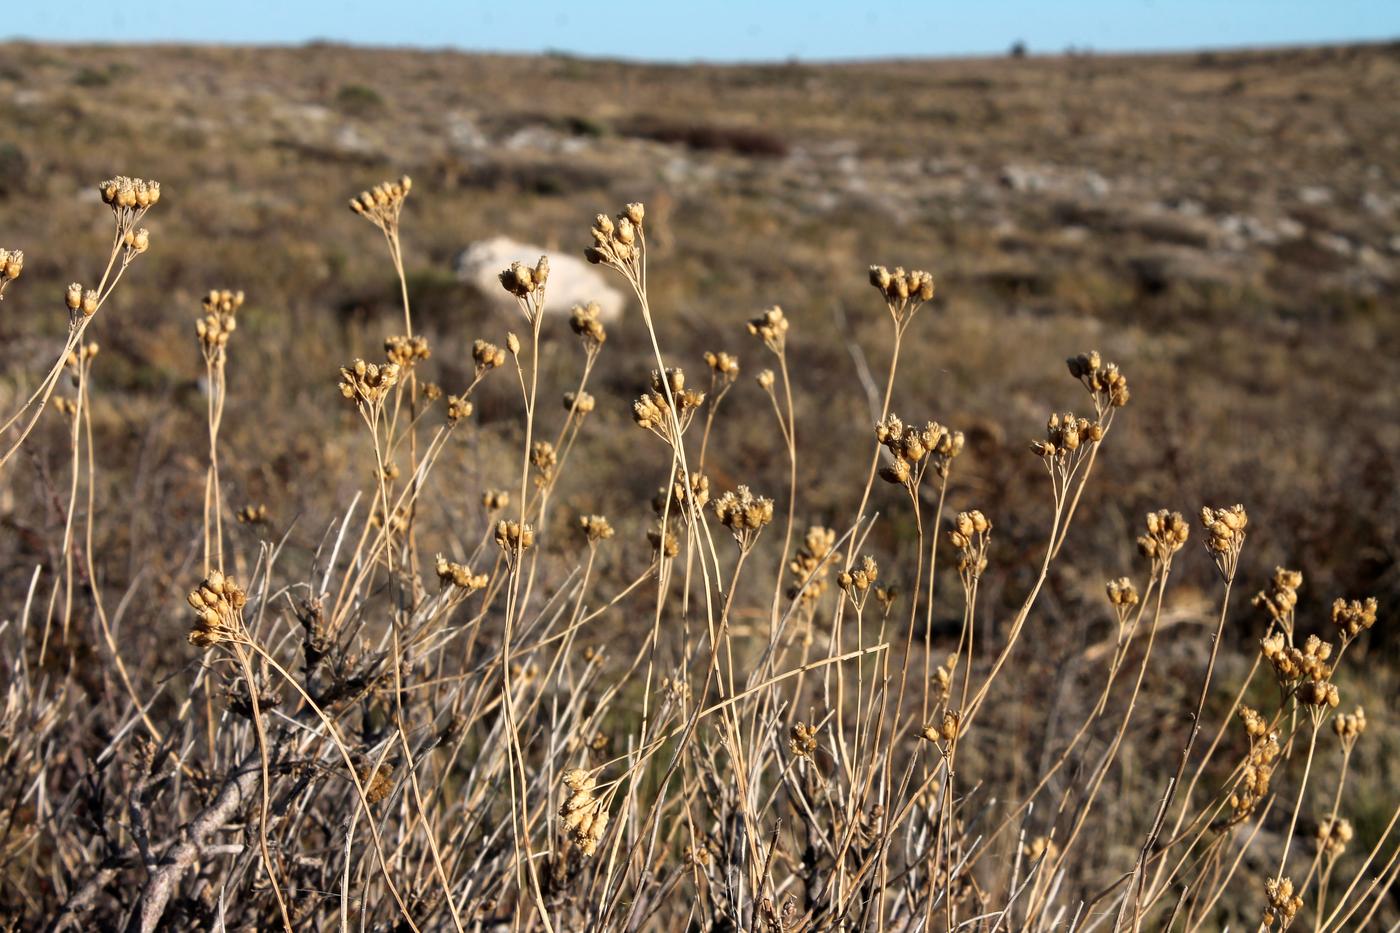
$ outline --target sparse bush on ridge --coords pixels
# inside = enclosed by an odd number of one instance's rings
[[[905,422],[891,409],[909,329],[925,324],[936,286],[929,272],[871,266],[868,280],[887,310],[892,349],[873,426],[797,422],[787,314],[772,306],[747,324],[762,406],[728,399],[744,370],[734,348],[706,352],[698,381],[660,343],[651,300],[644,205],[595,217],[585,257],[618,275],[634,293],[655,364],[630,408],[636,436],[633,470],[655,476],[642,561],[625,562],[618,515],[566,514],[561,486],[587,455],[590,413],[617,399],[594,394],[609,335],[594,306],[573,307],[566,324],[578,346],[577,382],[562,387],[541,382],[541,337],[564,324],[547,312],[549,262],[514,262],[499,278],[519,306],[519,332],[475,341],[462,385],[438,385],[429,341],[415,331],[400,230],[413,182],[406,176],[355,195],[349,206],[382,234],[401,291],[403,320],[372,360],[352,359],[324,391],[354,413],[364,434],[353,465],[363,493],[330,523],[315,553],[292,558],[265,505],[228,506],[220,466],[240,454],[221,441],[228,371],[274,365],[237,354],[242,291],[211,289],[193,325],[204,368],[207,427],[188,442],[204,473],[201,548],[191,559],[183,606],[132,606],[107,589],[93,523],[126,518],[95,504],[92,402],[98,345],[85,336],[130,267],[159,241],[140,223],[161,198],[160,184],[118,176],[99,187],[116,223],[106,270],[96,287],[68,286],[68,339],[27,399],[0,428],[0,470],[13,470],[45,411],[64,419],[70,475],[56,502],[62,533],[19,606],[3,607],[7,691],[0,732],[8,794],[0,796],[1,907],[16,928],[521,929],[907,930],[1212,929],[1224,923],[1339,931],[1394,917],[1389,895],[1400,866],[1395,799],[1382,829],[1363,838],[1349,819],[1348,775],[1369,723],[1333,677],[1383,615],[1375,600],[1338,597],[1326,621],[1296,618],[1302,573],[1280,567],[1252,601],[1266,629],[1244,677],[1222,683],[1224,636],[1251,522],[1243,504],[1201,508],[1196,522],[1166,507],[1142,520],[1133,571],[1105,582],[1107,634],[1067,739],[1026,772],[1006,756],[997,710],[1037,647],[1025,637],[1072,531],[1099,518],[1083,497],[1096,472],[1112,468],[1111,434],[1133,430],[1128,374],[1093,351],[1066,361],[1074,382],[1029,448],[1048,476],[1050,520],[1025,568],[1000,567],[995,533],[1025,519],[983,505],[944,510],[967,438],[926,411]],[[1191,707],[1145,722],[1175,563],[1200,539],[1221,581],[1201,667],[1190,672]],[[505,381],[523,406],[521,440],[510,472],[472,489],[437,468],[450,443],[471,430],[477,389]],[[804,431],[842,431],[865,470],[842,515],[808,525],[797,473]],[[729,418],[761,424],[787,467],[786,489],[750,489],[741,463],[714,463],[711,436]],[[985,584],[1016,569],[1029,583],[1008,620],[988,625]],[[152,678],[141,652],[187,651],[193,674],[177,686]],[[435,516],[468,505],[490,517],[478,538],[443,534]],[[22,295],[23,252],[1,250],[0,298]],[[1165,771],[1131,767],[1155,729],[1175,752]],[[881,553],[870,531],[891,519],[909,523],[912,546]],[[1107,825],[1106,799],[1129,792],[1147,804],[1130,825]],[[188,644],[163,644],[149,627],[173,613],[188,621]],[[935,637],[934,607],[952,603],[962,620],[953,638]],[[1130,832],[1109,852],[1090,841]]]

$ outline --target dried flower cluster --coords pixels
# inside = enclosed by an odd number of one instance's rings
[[[980,510],[958,512],[948,535],[949,542],[958,552],[958,571],[966,587],[978,580],[987,568],[987,552],[990,542],[991,523]]]
[[[1101,419],[1112,408],[1121,408],[1129,402],[1130,395],[1126,378],[1115,363],[1103,364],[1098,350],[1070,358],[1066,361],[1071,375],[1082,383],[1092,396]]]
[[[351,199],[349,205],[353,212],[368,219],[387,234],[391,234],[396,231],[401,212],[405,201],[412,188],[412,179],[407,175],[403,175],[396,181],[385,181]]]
[[[244,303],[245,297],[243,290],[215,289],[206,294],[202,301],[202,316],[196,323],[196,332],[206,361],[213,363],[223,362],[226,352],[226,348],[230,335],[237,327],[237,313]]]
[[[506,520],[500,520],[495,525],[493,535],[495,541],[499,548],[512,560],[516,554],[533,547],[535,539],[535,533],[533,529],[528,523],[522,524],[516,521]]]
[[[818,747],[818,734],[819,730],[817,726],[809,726],[804,722],[799,721],[793,725],[790,731],[788,747],[789,753],[795,757],[811,759]]]
[[[1298,599],[1297,591],[1302,586],[1303,576],[1301,572],[1277,566],[1268,586],[1253,597],[1253,605],[1264,607],[1274,623],[1278,624],[1285,634],[1291,637],[1293,631],[1294,615]]]
[[[902,267],[896,267],[892,272],[884,266],[872,265],[869,270],[869,281],[881,294],[898,327],[905,326],[922,304],[932,299],[935,293],[934,279],[929,272],[918,270],[907,271]]]
[[[588,353],[595,354],[607,339],[606,329],[600,319],[601,309],[597,302],[590,302],[585,305],[575,305],[571,310],[569,323],[573,332],[581,338]]]
[[[705,393],[685,389],[685,374],[680,368],[669,368],[663,373],[654,370],[651,375],[651,389],[640,396],[633,404],[633,419],[638,426],[650,431],[669,444],[674,444],[679,438],[673,435],[677,427],[682,435],[690,424],[699,408],[705,401]],[[676,408],[673,420],[668,394],[674,401]]]
[[[100,304],[100,295],[96,290],[86,289],[79,283],[74,282],[68,286],[65,293],[65,302],[70,314],[70,323],[85,317],[90,317],[95,314]]]
[[[472,355],[475,367],[476,378],[480,378],[488,371],[502,366],[505,361],[505,351],[497,345],[478,338],[473,344]]]
[[[1314,840],[1317,847],[1330,862],[1344,853],[1355,833],[1349,820],[1338,817],[1331,817],[1320,821],[1314,836]]]
[[[1248,520],[1244,505],[1237,504],[1222,508],[1203,507],[1201,511],[1201,522],[1207,534],[1206,546],[1213,558],[1222,577],[1227,580],[1233,579],[1238,563],[1239,554],[1244,542]]]
[[[418,362],[430,358],[431,352],[427,339],[421,336],[412,336],[396,335],[385,338],[384,347],[388,362],[398,366],[401,371],[406,371]]]
[[[1273,929],[1277,923],[1279,930],[1286,930],[1292,923],[1297,913],[1303,906],[1302,896],[1295,896],[1293,882],[1289,878],[1271,879],[1265,881],[1265,890],[1268,906],[1262,918],[1263,926],[1267,929]]]
[[[441,553],[435,556],[435,571],[442,587],[451,586],[468,594],[484,589],[489,582],[489,575],[482,573],[475,573],[467,566],[447,559]]]
[[[743,551],[750,549],[764,527],[772,521],[774,514],[774,505],[771,499],[754,495],[747,485],[741,485],[734,491],[726,492],[713,502],[713,510],[720,523],[731,532]]]
[[[592,231],[593,245],[585,249],[585,257],[590,263],[607,265],[616,269],[633,281],[638,281],[641,251],[643,247],[643,224],[646,210],[642,203],[634,202],[626,205],[623,211],[616,215],[615,221],[604,214],[596,215]]]
[[[912,494],[930,466],[942,477],[946,477],[952,461],[962,452],[965,442],[962,432],[950,431],[939,423],[930,421],[921,428],[913,425],[906,426],[896,415],[892,414],[875,426],[876,439],[892,454],[892,461],[880,468],[880,476],[888,482],[906,487]]]
[[[196,615],[196,622],[188,637],[189,643],[202,648],[206,648],[241,636],[242,629],[241,612],[247,601],[246,595],[233,579],[214,569],[201,584],[189,593],[187,600]]]
[[[241,524],[250,525],[266,525],[269,520],[269,513],[266,504],[253,505],[249,504],[242,507],[235,513],[236,520]]]
[[[1047,460],[1054,460],[1063,465],[1083,445],[1097,444],[1104,437],[1104,428],[1100,423],[1076,416],[1071,412],[1051,414],[1047,422],[1045,439],[1032,442],[1031,446],[1034,453]]]
[[[809,526],[796,553],[788,565],[794,581],[788,591],[789,599],[799,599],[799,605],[806,610],[812,609],[827,589],[829,569],[832,563],[840,560],[840,556],[834,549],[837,536],[835,530],[822,526]]]
[[[580,516],[579,522],[580,528],[590,546],[600,541],[612,539],[615,533],[613,528],[607,518],[602,515],[590,515]]]
[[[757,336],[770,351],[780,356],[785,352],[785,342],[789,324],[781,308],[775,305],[747,323],[747,328],[750,334]]]
[[[1169,565],[1172,558],[1184,545],[1189,537],[1189,527],[1182,515],[1178,512],[1170,512],[1165,509],[1147,513],[1146,522],[1147,533],[1137,538],[1136,543],[1141,554],[1153,562],[1154,569],[1163,568]]]
[[[569,791],[569,795],[560,807],[559,814],[563,821],[563,827],[585,856],[593,856],[609,820],[609,815],[604,808],[602,801],[592,795],[597,781],[584,769],[571,769],[562,774],[562,782]]]
[[[1333,719],[1332,725],[1334,733],[1341,739],[1344,750],[1349,750],[1366,730],[1367,723],[1365,711],[1361,706],[1357,706],[1353,713],[1347,714],[1337,714]]]
[[[1120,624],[1125,622],[1130,612],[1139,602],[1139,595],[1133,583],[1127,576],[1107,581],[1106,588],[1107,597],[1117,616]]]
[[[2,300],[5,287],[21,275],[24,264],[24,253],[19,250],[7,250],[0,247],[0,300]]]
[[[350,366],[341,368],[342,380],[338,387],[345,398],[353,401],[363,409],[374,409],[381,405],[388,392],[397,384],[399,376],[399,367],[392,363],[379,364],[367,363],[361,359],[356,359]]]
[[[859,565],[850,570],[842,571],[837,577],[838,587],[852,600],[858,611],[862,610],[871,588],[875,585],[879,574],[877,561],[869,555],[863,555]]]
[[[1268,794],[1271,780],[1280,751],[1276,734],[1272,733],[1261,715],[1252,708],[1245,706],[1240,709],[1239,715],[1249,739],[1249,749],[1237,784],[1228,801],[1232,810],[1226,825],[1233,826],[1249,818]]]
[[[1365,601],[1355,600],[1348,601],[1341,598],[1334,600],[1331,609],[1331,620],[1341,634],[1342,643],[1346,644],[1374,625],[1377,619],[1378,603],[1374,597],[1368,597]]]

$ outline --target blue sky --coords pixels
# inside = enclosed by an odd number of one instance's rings
[[[132,3],[91,0],[12,3],[0,21],[0,36],[63,41],[265,43],[294,44],[317,38],[371,45],[398,45],[520,52],[552,50],[595,56],[674,60],[750,60],[859,58],[999,53],[1020,38],[1034,51],[1058,52],[1071,45],[1105,51],[1254,46],[1400,38],[1400,0],[937,0],[884,2],[840,0],[772,0],[766,3],[720,0],[694,5],[662,0],[628,0],[528,3],[428,0],[244,0],[240,2],[148,0]]]

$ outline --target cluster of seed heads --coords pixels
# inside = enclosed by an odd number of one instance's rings
[[[269,513],[266,504],[253,505],[249,504],[242,507],[235,513],[236,520],[241,524],[250,525],[266,525],[269,520]]]
[[[1253,605],[1265,608],[1273,622],[1277,623],[1290,637],[1293,630],[1293,621],[1298,599],[1298,590],[1303,582],[1302,572],[1281,567],[1276,567],[1270,583],[1253,598]]]
[[[1261,653],[1270,663],[1280,684],[1296,687],[1299,702],[1318,709],[1325,707],[1336,708],[1339,702],[1338,689],[1330,681],[1334,669],[1329,660],[1332,654],[1332,644],[1321,640],[1315,635],[1309,635],[1301,649],[1289,644],[1282,633],[1276,632],[1261,639]]]
[[[245,296],[243,290],[215,289],[206,294],[201,302],[202,317],[196,321],[196,333],[206,360],[214,362],[224,359],[228,339],[237,326],[237,314],[244,302]]]
[[[8,250],[0,248],[0,299],[3,299],[4,288],[11,282],[15,280],[21,275],[24,264],[24,253],[19,250]]]
[[[790,754],[795,757],[811,759],[818,747],[818,736],[819,728],[815,725],[809,726],[804,722],[799,721],[791,727],[788,746]]]
[[[473,345],[472,353],[475,369],[475,375],[479,378],[488,371],[502,366],[505,361],[505,351],[497,345],[481,339],[476,339]]]
[[[388,234],[395,230],[405,201],[412,188],[412,179],[405,174],[399,180],[382,182],[350,199],[349,206],[353,212],[368,219]]]
[[[1051,414],[1048,418],[1044,440],[1032,441],[1031,450],[1043,459],[1064,462],[1082,446],[1099,443],[1105,434],[1102,425],[1082,417],[1077,417],[1071,412]]]
[[[239,636],[241,629],[241,612],[247,601],[246,595],[233,579],[214,569],[200,585],[189,593],[187,600],[196,615],[196,622],[188,637],[189,643],[202,648],[206,648]]]
[[[904,325],[921,305],[934,297],[935,287],[932,274],[919,270],[907,271],[901,267],[896,267],[892,272],[882,265],[872,265],[869,270],[869,278],[872,285],[880,292],[897,324]]]
[[[1334,600],[1331,610],[1331,620],[1340,631],[1343,644],[1349,643],[1364,631],[1373,627],[1377,619],[1378,603],[1374,597],[1369,597],[1363,601],[1357,600],[1348,601],[1341,598]]]
[[[536,482],[539,486],[547,485],[554,477],[558,462],[558,455],[553,443],[546,441],[538,441],[533,444],[530,453],[530,462],[539,472]]]
[[[606,329],[600,319],[601,309],[597,302],[590,302],[585,305],[576,305],[571,309],[570,326],[574,333],[580,337],[589,352],[595,353],[607,339]]]
[[[103,202],[110,206],[120,219],[137,215],[159,202],[162,188],[159,182],[123,176],[117,176],[99,184],[99,189]]]
[[[150,233],[145,227],[124,232],[122,242],[128,252],[128,255],[138,255],[147,251],[150,246]]]
[[[781,356],[785,349],[785,342],[789,324],[781,308],[775,305],[765,311],[756,318],[748,322],[747,327],[750,334],[758,337],[771,352]]]
[[[1330,862],[1343,854],[1354,835],[1352,824],[1346,818],[1330,817],[1319,822],[1314,838],[1317,847]]]
[[[580,528],[590,546],[600,541],[612,539],[615,533],[613,528],[607,518],[601,515],[592,514],[581,516],[579,520]]]
[[[499,548],[509,557],[513,558],[515,554],[529,549],[534,545],[535,533],[531,525],[509,520],[499,520],[494,527],[494,539]]]
[[[741,485],[734,491],[726,492],[713,502],[713,510],[722,525],[730,531],[742,550],[748,550],[766,525],[772,521],[774,514],[774,505],[772,499],[754,495],[747,485]]]
[[[1349,749],[1366,730],[1367,722],[1364,708],[1357,706],[1354,712],[1349,714],[1342,713],[1338,714],[1333,718],[1332,727],[1335,734],[1341,739],[1344,749]]]
[[[94,341],[84,343],[79,347],[69,353],[65,359],[65,365],[72,369],[77,370],[89,365],[93,359],[100,351],[100,344]]]
[[[503,288],[518,299],[527,300],[545,288],[549,274],[549,262],[547,256],[541,255],[538,259],[536,265],[532,267],[518,261],[512,262],[508,268],[499,273],[498,278]]]
[[[604,214],[596,215],[592,230],[593,244],[585,250],[585,257],[590,263],[607,265],[617,269],[630,277],[635,274],[642,247],[642,231],[646,208],[639,202],[630,203],[613,219]]]
[[[729,385],[736,381],[740,373],[740,366],[738,358],[726,352],[706,351],[702,357],[711,371],[713,383],[717,385]]]
[[[850,570],[843,570],[837,577],[837,585],[855,605],[858,611],[862,609],[871,589],[875,586],[879,574],[878,565],[875,559],[868,555],[863,555],[859,564]]]
[[[368,363],[361,359],[356,359],[350,366],[341,368],[342,380],[339,385],[340,391],[344,397],[363,407],[374,408],[381,404],[389,391],[397,384],[399,376],[399,366],[393,363],[378,364]]]
[[[481,499],[483,508],[489,512],[493,512],[502,510],[509,506],[511,499],[509,493],[503,490],[488,490],[482,493]]]
[[[920,730],[920,737],[934,743],[950,743],[956,740],[960,732],[960,713],[948,709],[937,722],[927,724]]]
[[[1097,350],[1070,358],[1066,361],[1070,374],[1081,382],[1090,393],[1101,416],[1111,408],[1120,408],[1126,405],[1130,396],[1126,378],[1115,363],[1104,364]]]
[[[68,286],[65,293],[65,302],[70,314],[70,320],[76,320],[80,317],[90,317],[97,312],[100,302],[100,295],[96,290],[86,289],[79,283],[74,282]]]
[[[586,391],[566,391],[562,397],[562,403],[565,410],[571,412],[575,412],[581,415],[585,415],[594,411],[596,404],[596,398]]]
[[[833,529],[815,525],[809,527],[793,558],[789,563],[789,570],[793,577],[793,583],[788,592],[788,597],[800,599],[800,605],[805,609],[811,609],[826,591],[830,566],[841,558],[835,551],[836,533]]]
[[[1043,858],[1049,859],[1052,863],[1058,856],[1060,849],[1054,841],[1046,836],[1039,836],[1022,845],[1022,855],[1031,863],[1039,862]]]
[[[1244,821],[1252,815],[1260,802],[1268,796],[1271,779],[1280,750],[1276,734],[1270,731],[1267,723],[1259,713],[1250,707],[1242,706],[1239,715],[1249,739],[1249,750],[1242,769],[1240,778],[1228,801],[1232,810],[1227,824],[1232,826]]]
[[[428,359],[431,354],[428,342],[423,336],[412,336],[396,335],[385,338],[384,347],[387,360],[405,370],[415,365],[418,361]]]
[[[1227,580],[1233,577],[1237,566],[1239,554],[1245,538],[1248,519],[1244,505],[1238,504],[1222,508],[1203,507],[1201,511],[1201,522],[1207,534],[1206,546],[1221,573]]]
[[[990,540],[991,523],[980,510],[958,512],[948,535],[949,542],[958,552],[958,571],[965,584],[970,584],[980,578],[988,564],[986,556]]]
[[[593,855],[609,820],[609,815],[604,808],[603,803],[592,794],[597,782],[585,769],[570,769],[562,774],[562,782],[570,793],[558,810],[565,830],[586,857]]]
[[[965,440],[962,432],[950,431],[938,422],[929,421],[921,428],[914,425],[906,426],[896,415],[892,414],[875,426],[876,439],[892,454],[892,461],[880,468],[880,476],[888,482],[906,487],[912,492],[928,468],[932,467],[937,474],[946,477],[952,461],[963,451]]]
[[[473,403],[465,396],[447,395],[446,416],[450,424],[456,424],[472,415],[474,408]]]
[[[1138,604],[1140,597],[1133,583],[1127,576],[1109,580],[1106,585],[1106,591],[1108,600],[1118,617],[1120,624],[1124,622],[1132,608]]]
[[[1142,555],[1152,561],[1157,566],[1165,566],[1189,539],[1189,526],[1180,513],[1159,510],[1147,513],[1146,520],[1147,533],[1137,538],[1138,549]]]
[[[440,583],[444,588],[450,586],[469,594],[485,588],[489,582],[489,575],[482,573],[474,573],[468,566],[449,560],[440,553],[435,556],[435,570]]]
[[[372,762],[366,761],[357,766],[356,771],[361,783],[364,787],[365,799],[370,804],[376,804],[384,800],[392,793],[394,786],[393,778],[394,764],[390,762],[384,762],[375,767]]]
[[[1304,903],[1302,897],[1294,894],[1294,883],[1288,878],[1270,878],[1265,881],[1265,889],[1267,904],[1262,920],[1264,928],[1272,930],[1277,923],[1280,930],[1287,930]]]
[[[684,476],[678,466],[669,485],[659,488],[651,503],[656,516],[679,515],[682,521],[688,520],[692,510],[704,509],[710,499],[710,482],[706,475],[693,472]]]
[[[705,399],[705,393],[686,389],[684,372],[679,368],[669,368],[664,371],[653,371],[651,375],[651,389],[640,396],[633,404],[633,419],[638,426],[650,431],[669,443],[674,443],[679,439],[672,436],[677,424],[681,433],[686,430]],[[674,425],[667,393],[675,402]]]

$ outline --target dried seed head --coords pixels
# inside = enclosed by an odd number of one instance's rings
[[[1069,358],[1066,362],[1071,375],[1082,383],[1092,396],[1101,419],[1111,408],[1121,408],[1129,401],[1129,392],[1126,378],[1114,363],[1104,365],[1099,352],[1094,351]]]
[[[590,545],[603,540],[608,540],[614,537],[614,530],[607,519],[600,515],[586,515],[580,517],[580,527]]]
[[[513,561],[517,555],[533,546],[534,542],[534,532],[530,524],[522,524],[516,521],[499,520],[496,524],[494,530],[494,539],[498,546],[509,560]]]
[[[562,773],[562,782],[569,792],[559,811],[564,830],[586,856],[593,856],[609,820],[609,815],[604,808],[602,802],[592,795],[597,781],[584,769],[572,769]]]
[[[801,608],[808,611],[813,609],[827,589],[830,565],[840,560],[840,555],[834,551],[836,532],[829,528],[815,525],[809,527],[795,555],[788,565],[794,581],[788,591],[788,599],[799,599]]]
[[[1356,741],[1365,731],[1367,723],[1364,709],[1358,705],[1354,712],[1349,714],[1337,714],[1334,718],[1332,724],[1334,733],[1342,740],[1344,750],[1349,751]]]
[[[446,414],[448,423],[454,425],[472,415],[474,408],[473,403],[464,396],[451,395],[447,396]]]
[[[587,391],[579,392],[570,391],[564,393],[562,398],[563,406],[566,411],[576,412],[581,415],[591,413],[596,408],[596,399]]]
[[[590,302],[586,305],[575,305],[571,310],[570,327],[582,340],[587,351],[594,352],[607,340],[606,330],[600,319],[601,309],[597,302]]]
[[[81,307],[84,291],[83,286],[79,283],[70,283],[66,290],[65,297],[66,305],[70,311],[76,311]]]
[[[1021,846],[1023,856],[1032,863],[1039,862],[1042,858],[1046,858],[1053,862],[1059,855],[1059,847],[1048,836],[1039,836]]]
[[[918,270],[908,271],[899,266],[892,272],[883,266],[874,265],[869,268],[869,280],[885,301],[897,326],[904,326],[922,304],[932,299],[935,293],[934,279],[930,273]]]
[[[770,369],[764,369],[757,374],[756,381],[760,388],[767,392],[772,391],[775,381],[775,373]]]
[[[343,396],[363,408],[372,409],[380,405],[389,391],[398,383],[399,367],[393,363],[378,365],[357,358],[351,365],[341,369],[342,380],[339,386]]]
[[[404,174],[396,181],[385,181],[350,199],[349,206],[353,212],[368,219],[387,234],[393,234],[397,229],[400,216],[404,203],[412,187],[412,179]]]
[[[236,519],[240,524],[251,525],[266,525],[269,520],[269,514],[265,503],[254,506],[250,504],[242,507],[236,512]]]
[[[1286,930],[1292,923],[1297,913],[1303,907],[1303,897],[1294,895],[1294,886],[1290,878],[1270,878],[1265,880],[1265,889],[1267,904],[1262,920],[1263,928],[1273,929],[1276,923],[1281,930]]]
[[[476,375],[479,377],[487,371],[502,366],[505,361],[505,351],[500,347],[485,340],[477,339],[473,345],[472,355],[475,365]]]
[[[774,511],[773,500],[754,495],[746,485],[740,485],[735,491],[727,492],[713,502],[713,510],[723,526],[729,529],[742,550],[746,551],[751,548],[764,527],[772,521]]]
[[[3,297],[5,287],[20,276],[23,270],[24,262],[24,253],[19,250],[12,250],[0,249],[0,301]]]
[[[788,747],[791,755],[800,758],[811,759],[818,748],[818,727],[814,725],[809,727],[806,723],[799,721],[791,727]]]
[[[1166,509],[1148,513],[1146,517],[1147,534],[1139,537],[1137,543],[1141,553],[1153,562],[1154,570],[1166,567],[1189,538],[1189,527],[1180,512],[1170,512]]]
[[[640,260],[643,247],[642,231],[645,212],[643,204],[635,202],[627,205],[613,220],[603,214],[596,215],[591,233],[593,245],[584,250],[586,260],[592,263],[607,265],[620,272],[635,284],[639,284]]]
[[[675,558],[679,553],[680,549],[679,540],[674,533],[659,524],[647,531],[647,538],[657,555],[666,559]]]
[[[465,595],[484,589],[489,582],[489,575],[474,573],[469,567],[449,560],[439,553],[435,558],[435,570],[441,585],[444,589],[451,586]]]
[[[1344,853],[1354,834],[1353,827],[1347,819],[1335,817],[1327,817],[1320,822],[1315,833],[1314,838],[1318,850],[1330,861],[1334,860]]]
[[[499,511],[507,507],[510,502],[510,496],[508,492],[501,490],[487,490],[482,495],[482,505],[489,512]]]
[[[431,354],[427,340],[421,336],[408,337],[400,335],[386,338],[385,343],[385,350],[388,361],[399,366],[401,370],[407,369],[415,365],[417,361],[428,359]]]
[[[740,372],[740,365],[737,357],[722,351],[718,352],[706,351],[703,357],[712,374],[713,379],[720,383],[731,383],[736,380]]]
[[[1293,630],[1294,615],[1298,599],[1297,592],[1303,582],[1302,572],[1276,567],[1270,585],[1253,597],[1253,605],[1265,607],[1273,622],[1276,622],[1290,637]]]
[[[776,305],[748,323],[747,327],[750,333],[760,338],[766,347],[775,354],[782,355],[785,348],[785,341],[789,326],[781,308]]]
[[[232,578],[214,569],[203,582],[188,594],[187,601],[195,613],[196,619],[194,627],[188,635],[189,643],[205,648],[240,637],[242,633],[241,612],[247,601],[245,593]]]
[[[1349,643],[1364,631],[1369,629],[1376,623],[1378,603],[1374,597],[1369,597],[1363,601],[1355,600],[1347,601],[1341,598],[1335,600],[1331,609],[1331,619],[1340,631],[1343,644]]]
[[[546,441],[534,442],[531,450],[530,459],[533,466],[538,470],[540,475],[537,479],[537,485],[544,485],[553,480],[558,462],[558,456],[553,443]]]
[[[1248,519],[1243,505],[1238,504],[1229,507],[1219,508],[1202,507],[1201,522],[1207,534],[1206,547],[1211,554],[1222,577],[1228,580],[1233,578],[1237,567],[1239,554],[1245,538]]]

